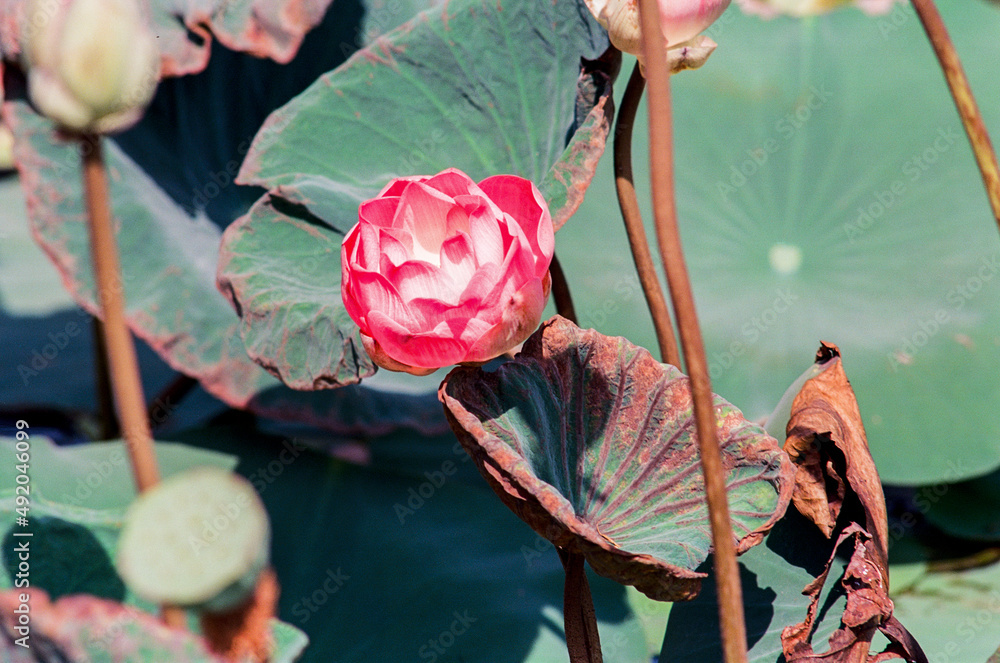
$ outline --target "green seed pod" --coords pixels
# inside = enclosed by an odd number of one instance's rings
[[[242,477],[217,468],[201,467],[173,476],[140,496],[128,511],[117,554],[117,568],[122,578],[135,593],[149,601],[210,612],[221,612],[237,606],[247,598],[269,560],[270,529],[266,511],[252,486]]]

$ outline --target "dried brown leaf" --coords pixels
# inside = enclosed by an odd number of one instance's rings
[[[816,363],[823,366],[823,372],[806,382],[793,402],[784,448],[797,467],[793,503],[799,511],[814,521],[828,537],[832,537],[836,522],[849,492],[858,497],[866,515],[865,529],[872,533],[882,565],[887,564],[887,520],[885,502],[880,480],[870,452],[856,399],[842,366],[839,349],[834,345],[823,342],[816,356]]]
[[[807,381],[793,401],[784,449],[797,467],[792,500],[797,509],[816,524],[826,536],[832,537],[841,521],[841,530],[824,572],[804,589],[804,593],[812,598],[804,622],[784,628],[781,645],[787,662],[818,661],[829,663],[876,663],[892,659],[926,663],[926,657],[914,639],[893,616],[893,604],[888,595],[888,533],[886,508],[880,480],[869,450],[856,398],[842,367],[839,350],[835,345],[822,343],[815,359],[823,371]],[[847,539],[853,539],[854,549],[841,582],[848,599],[839,627],[829,638],[827,652],[816,654],[810,641],[821,593],[837,550]],[[872,638],[880,630],[891,642],[882,653],[869,654]],[[864,526],[852,519],[861,517],[865,522]]]

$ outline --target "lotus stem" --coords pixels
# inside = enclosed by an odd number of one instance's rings
[[[558,314],[577,325],[577,318],[568,283],[559,261],[554,253],[550,267],[550,271],[552,282],[551,288],[554,301]]]
[[[634,122],[645,85],[645,81],[636,62],[623,96],[615,128],[613,155],[617,196],[637,273],[653,322],[662,361],[680,368],[680,354],[665,297],[653,261],[634,186],[632,162],[632,139]]]
[[[598,629],[590,591],[584,568],[585,559],[583,555],[559,548],[558,553],[566,574],[566,581],[564,591],[564,625],[566,641],[571,663],[603,663]]]
[[[670,81],[665,43],[660,28],[657,0],[639,0],[640,18],[649,91],[648,99],[652,196],[657,239],[678,324],[680,339],[691,387],[697,433],[714,549],[714,567],[717,583],[724,663],[747,663],[747,645],[739,571],[730,519],[709,373],[677,222],[674,183]]]
[[[83,158],[83,181],[92,255],[103,323],[104,352],[110,371],[111,384],[138,492],[145,491],[159,482],[159,473],[146,411],[135,348],[125,321],[120,263],[112,225],[109,190],[100,137],[95,135],[85,135],[80,138]],[[163,607],[162,614],[164,622],[182,629],[187,623],[183,611],[172,607]]]
[[[913,6],[926,32],[940,64],[964,126],[977,162],[996,223],[1000,229],[1000,167],[987,130],[957,53],[933,0],[912,0]]]
[[[137,488],[141,492],[155,485],[160,480],[148,421],[134,344],[125,322],[121,274],[118,253],[112,226],[108,184],[99,136],[88,135],[82,138],[83,154],[84,185],[93,259],[104,327],[105,349],[111,371],[111,380]]]
[[[116,439],[120,434],[111,386],[105,336],[103,322],[97,317],[92,317],[92,323],[95,367],[95,385],[97,400],[99,425],[99,438],[103,440]]]

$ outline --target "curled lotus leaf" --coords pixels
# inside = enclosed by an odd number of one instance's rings
[[[585,556],[597,573],[632,586],[657,600],[687,600],[697,595],[703,574],[695,570],[710,553],[711,537],[688,378],[674,367],[657,362],[648,351],[625,340],[582,330],[558,315],[540,327],[515,358],[491,372],[482,368],[458,367],[443,381],[439,394],[454,432],[500,499],[537,532],[559,547]],[[793,467],[775,440],[717,395],[715,403],[734,537],[739,553],[756,545],[783,514],[791,498]]]

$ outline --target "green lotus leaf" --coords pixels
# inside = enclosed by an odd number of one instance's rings
[[[391,381],[379,390],[349,389],[323,394],[302,394],[288,389],[249,359],[239,332],[240,322],[214,283],[222,228],[247,211],[262,191],[232,183],[253,137],[270,111],[292,98],[320,74],[337,66],[371,34],[359,32],[363,19],[370,28],[391,25],[409,5],[393,4],[391,10],[359,4],[354,11],[333,12],[306,38],[295,61],[285,67],[215,46],[210,66],[198,75],[164,79],[142,123],[104,143],[111,179],[112,206],[117,220],[128,321],[134,333],[156,350],[172,368],[197,378],[208,392],[229,405],[280,418],[298,420],[348,433],[376,434],[401,425],[432,432],[446,429],[439,407],[431,395],[394,394]],[[33,232],[76,301],[89,312],[97,309],[84,212],[78,151],[30,108],[15,76],[8,76],[6,112],[16,135],[16,149]],[[205,122],[209,110],[215,119]]]
[[[967,139],[930,45],[910,5],[899,2],[888,16],[873,17],[851,8],[803,20],[749,18],[733,6],[709,33],[721,46],[696,74],[676,77],[672,90],[679,221],[715,390],[755,419],[769,413],[822,339],[842,348],[879,472],[886,482],[908,485],[955,481],[988,473],[1000,464],[1000,238]],[[618,218],[610,164],[604,165],[573,222],[560,233],[560,259],[574,290],[581,323],[654,349],[655,340]],[[1000,60],[993,56],[1000,15],[989,3],[941,2],[941,9],[994,138],[1000,134],[1000,106],[995,92]],[[644,120],[636,125],[634,161],[640,201],[648,201],[648,137]]]
[[[240,172],[239,181],[271,189],[250,212],[226,232],[221,250],[218,282],[242,317],[242,337],[252,358],[294,388],[307,390],[344,385],[371,374],[374,368],[360,344],[359,331],[340,303],[340,245],[344,235],[357,221],[357,205],[376,195],[393,177],[434,173],[455,166],[477,180],[500,173],[513,173],[532,179],[543,191],[558,229],[579,206],[605,145],[610,123],[610,77],[614,74],[615,60],[593,62],[607,47],[606,37],[577,0],[560,0],[551,4],[523,1],[498,5],[480,0],[465,0],[428,12],[373,43],[276,112],[262,126]]]
[[[448,375],[439,392],[455,433],[501,500],[539,533],[560,547],[584,555],[598,573],[630,585],[657,600],[687,600],[697,594],[703,574],[696,570],[709,554],[711,539],[688,380],[674,367],[654,361],[649,352],[624,340],[582,330],[557,315],[530,338],[516,358],[492,372],[459,366]],[[740,553],[757,544],[785,511],[791,496],[793,467],[774,439],[717,396],[715,401],[734,537]]]

